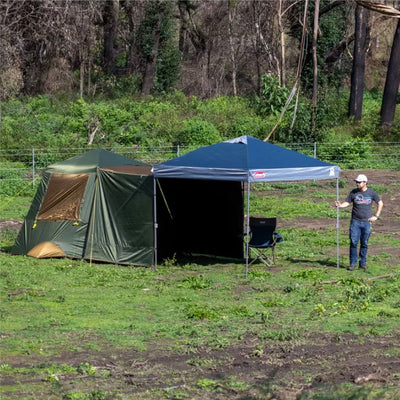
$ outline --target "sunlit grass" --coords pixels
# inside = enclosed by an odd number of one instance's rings
[[[281,196],[273,195],[260,197],[253,193],[250,197],[250,206],[251,214],[254,215],[260,214],[270,216],[275,216],[283,220],[289,220],[298,217],[321,218],[334,218],[336,215],[336,209],[332,206],[332,202],[316,202],[306,197],[304,198],[293,198],[285,196],[284,201]]]
[[[10,197],[4,196],[0,196],[0,219],[6,219],[23,220],[25,217],[28,211],[32,201],[33,196],[21,197],[23,196]]]
[[[251,265],[246,279],[244,262],[228,263],[222,260],[206,263],[201,260],[165,260],[157,269],[90,263],[85,261],[64,259],[40,260],[28,257],[12,256],[6,252],[16,238],[16,230],[10,230],[1,235],[0,272],[0,334],[2,338],[1,357],[24,357],[39,356],[48,358],[61,353],[97,353],[105,350],[134,351],[137,356],[158,346],[172,353],[188,356],[187,365],[198,368],[199,372],[196,383],[184,390],[172,389],[168,393],[169,398],[197,397],[198,390],[212,394],[224,387],[239,392],[248,389],[248,381],[241,376],[213,380],[201,374],[230,361],[222,357],[227,349],[241,346],[244,340],[253,344],[243,349],[249,359],[262,357],[270,346],[279,345],[283,350],[298,344],[308,344],[313,335],[324,334],[337,339],[338,347],[348,334],[361,343],[369,338],[390,337],[396,334],[400,317],[400,272],[391,262],[391,249],[400,247],[399,232],[372,234],[370,242],[380,247],[379,252],[369,254],[369,272],[357,270],[351,274],[346,270],[350,210],[341,210],[339,240],[342,251],[339,269],[336,263],[336,210],[332,205],[334,193],[333,186],[310,182],[306,186],[289,184],[263,186],[251,196],[251,213],[279,217],[286,225],[276,228],[285,240],[276,246],[277,264],[270,268],[256,263]],[[5,363],[2,372],[9,375],[36,375],[47,384],[56,385],[58,376],[67,372],[79,376],[78,366],[34,366],[21,370]],[[324,218],[327,224],[309,229],[297,226],[298,217]],[[10,218],[18,219],[27,211],[29,200],[17,201],[14,210],[10,209]],[[145,394],[134,398],[163,398],[165,391],[155,388],[150,397]],[[89,360],[79,369],[87,375],[91,365]],[[38,393],[43,389],[28,385],[25,390]],[[108,371],[96,371],[96,378],[101,379]],[[397,354],[394,347],[385,351],[392,356]],[[369,279],[379,275],[392,275],[378,280]],[[304,379],[313,379],[305,370]],[[215,359],[215,350],[222,358]],[[333,361],[326,358],[320,364]],[[282,190],[286,196],[282,202]]]
[[[101,342],[111,343],[115,346],[135,345],[139,348],[146,347],[147,342],[161,338],[172,341],[180,341],[187,335],[187,345],[204,346],[214,348],[229,345],[245,332],[250,331],[255,334],[269,325],[274,326],[268,337],[276,335],[279,340],[289,340],[278,332],[294,325],[299,332],[291,332],[295,336],[302,336],[305,332],[315,330],[323,319],[325,331],[346,332],[351,326],[361,333],[374,327],[378,334],[387,333],[397,327],[396,319],[400,316],[399,310],[389,305],[400,303],[399,276],[394,277],[391,283],[375,284],[367,294],[368,306],[363,303],[363,295],[355,294],[356,300],[350,304],[346,285],[327,285],[323,290],[314,288],[324,281],[347,278],[347,271],[330,268],[305,270],[294,266],[267,275],[264,268],[254,266],[246,281],[243,266],[231,265],[203,267],[201,274],[178,266],[168,268],[161,266],[156,270],[108,265],[95,265],[91,267],[86,262],[66,260],[39,260],[22,257],[13,257],[2,254],[2,303],[1,310],[2,330],[5,335],[4,345],[14,352],[52,352],[84,331]],[[308,249],[299,253],[298,256],[315,257]],[[367,328],[360,328],[359,313],[365,320]],[[379,313],[386,317],[384,326],[379,324]],[[381,301],[389,298],[391,302],[382,309]],[[287,257],[297,256],[294,251]],[[228,323],[231,330],[224,331]],[[197,336],[191,336],[194,328]]]

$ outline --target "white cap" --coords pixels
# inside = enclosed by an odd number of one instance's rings
[[[355,181],[362,182],[368,182],[367,176],[363,174],[359,174],[355,180]]]

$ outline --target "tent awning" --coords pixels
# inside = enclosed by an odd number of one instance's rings
[[[175,178],[196,179],[227,180],[253,182],[276,181],[286,181],[316,179],[333,179],[338,177],[339,173],[339,167],[334,166],[330,167],[323,166],[319,167],[286,168],[264,169],[258,169],[245,171],[236,169],[225,169],[193,167],[177,167],[167,165],[154,171],[155,178]]]
[[[285,148],[247,136],[243,136],[238,138],[198,149],[182,156],[154,166],[153,173],[156,178],[174,178],[197,179],[230,180],[252,182],[301,180],[316,179],[333,179],[339,177],[340,168],[336,166]]]

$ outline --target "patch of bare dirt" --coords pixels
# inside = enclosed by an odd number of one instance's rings
[[[8,220],[2,219],[4,220],[0,220],[0,230],[11,229],[19,230],[21,227],[23,222],[22,221],[12,220],[13,219]]]
[[[82,381],[85,380],[85,387],[97,388],[105,391],[115,388],[126,395],[132,395],[136,398],[157,399],[160,393],[151,396],[153,389],[162,389],[167,391],[178,388],[189,388],[190,398],[197,399],[266,399],[287,400],[299,398],[300,395],[319,387],[333,387],[346,382],[361,386],[377,384],[381,388],[386,385],[397,388],[400,397],[400,360],[394,349],[398,348],[400,333],[392,337],[360,339],[353,335],[330,336],[321,334],[306,338],[308,344],[295,344],[286,342],[266,344],[261,351],[257,351],[258,339],[249,337],[242,340],[239,345],[226,348],[221,351],[199,351],[194,354],[180,354],[175,351],[149,345],[149,351],[139,351],[135,350],[120,352],[114,349],[106,349],[90,353],[67,352],[48,358],[35,356],[5,361],[17,368],[29,367],[33,365],[54,364],[60,365],[65,364],[76,366],[82,363],[89,363],[96,367],[98,371],[108,371],[109,375],[106,381],[102,381],[98,376],[86,376],[78,378],[72,374],[62,374],[60,379],[69,392],[82,390]],[[227,381],[233,376],[249,385],[246,391],[221,386],[220,391],[211,391],[209,398],[206,391],[201,390],[201,397],[196,397],[196,388],[200,379],[207,379],[222,382]],[[3,381],[3,385],[16,385],[16,378],[22,387],[25,383],[32,384],[35,377],[18,375],[18,378],[6,377]],[[178,398],[166,396],[162,398]]]

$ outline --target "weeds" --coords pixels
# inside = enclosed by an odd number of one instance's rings
[[[220,316],[218,312],[214,310],[210,307],[206,305],[206,306],[203,307],[189,306],[186,312],[186,319],[203,320],[214,320],[220,318]]]
[[[97,368],[91,365],[90,363],[86,362],[84,363],[80,363],[77,368],[77,373],[83,375],[96,375],[97,373]]]
[[[194,276],[190,276],[182,280],[184,286],[185,286],[192,289],[205,289],[210,287],[211,285],[211,281],[206,277],[202,275],[198,275]]]

